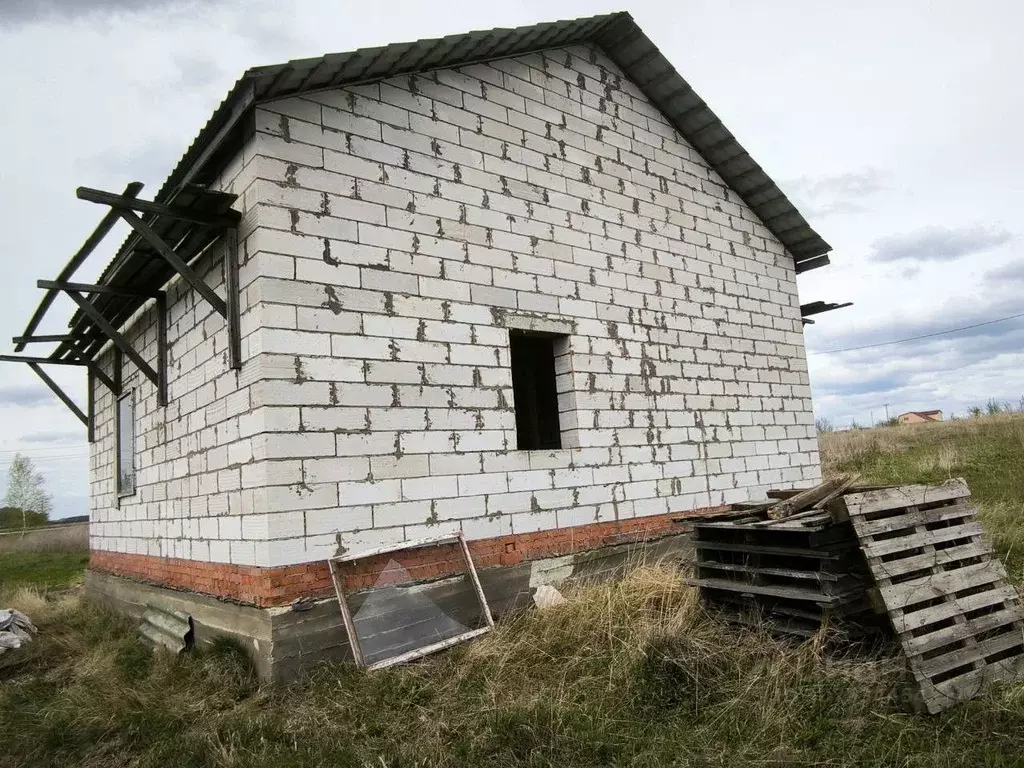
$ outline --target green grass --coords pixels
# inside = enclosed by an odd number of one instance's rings
[[[33,586],[44,589],[67,587],[81,580],[83,574],[88,562],[88,552],[9,552],[0,554],[0,590],[12,589],[21,586]]]
[[[622,581],[574,591],[568,604],[503,622],[494,633],[416,665],[366,674],[345,666],[325,666],[311,678],[285,687],[260,686],[244,654],[230,643],[179,658],[151,654],[136,642],[130,622],[84,604],[78,594],[19,590],[0,598],[0,604],[16,603],[39,622],[42,632],[31,648],[0,657],[0,723],[5,761],[17,766],[272,766],[461,767],[772,765],[994,766],[1024,764],[1024,686],[1008,686],[935,717],[908,714],[901,696],[904,674],[898,654],[883,651],[871,657],[838,657],[825,636],[800,646],[783,645],[759,633],[723,626],[705,615],[681,573],[667,568],[636,569]],[[963,474],[971,482],[1000,551],[1014,562],[1022,536],[1015,466],[1020,466],[1019,422],[993,420],[987,424],[874,435],[870,446],[863,435],[830,436],[823,446],[828,469],[857,469],[872,481],[930,481]]]

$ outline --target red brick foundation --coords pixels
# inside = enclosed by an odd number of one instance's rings
[[[326,561],[278,567],[247,566],[93,550],[90,555],[90,569],[164,586],[211,595],[261,607],[286,605],[299,597],[321,597],[334,593]],[[689,530],[688,524],[676,520],[707,515],[728,510],[728,505],[675,513],[470,541],[468,545],[477,569],[513,565],[526,561],[574,553],[610,545],[656,538]],[[362,589],[373,585],[386,565],[393,560],[407,569],[415,580],[425,580],[461,572],[464,568],[461,553],[452,545],[389,554],[345,564],[341,572],[347,589]]]

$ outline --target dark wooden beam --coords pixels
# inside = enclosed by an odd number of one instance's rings
[[[119,220],[119,215],[116,210],[110,210],[104,216],[95,229],[61,271],[58,276],[58,281],[68,279],[86,259],[105,237],[113,226]],[[33,334],[57,295],[57,291],[51,289],[43,298],[26,327],[22,335],[27,337]],[[139,195],[143,187],[141,182],[132,182],[127,185],[122,195],[129,198]],[[23,351],[25,345],[17,344],[15,348],[16,353]]]
[[[69,334],[58,334],[55,335],[19,336],[12,339],[13,343],[17,345],[24,345],[32,343],[48,343],[71,342],[80,338]]]
[[[230,367],[236,370],[241,370],[240,301],[240,293],[238,267],[238,243],[237,232],[236,228],[229,228],[224,234],[224,254],[225,288],[226,296],[229,363]]]
[[[86,362],[80,360],[54,359],[43,357],[35,357],[15,355],[0,355],[0,361],[5,362],[18,362],[42,364],[49,364],[82,367],[88,367]]]
[[[77,417],[81,420],[84,425],[89,426],[89,420],[77,405],[67,396],[56,382],[46,374],[38,363],[32,362],[28,362],[29,366],[48,387],[73,413]]]
[[[156,298],[158,292],[152,291],[142,291],[124,287],[101,285],[61,281],[37,280],[37,287],[65,292],[76,291],[84,293],[109,295],[136,298]]]
[[[76,196],[80,199],[95,203],[108,205],[120,211],[127,210],[153,214],[191,223],[214,227],[236,227],[240,216],[233,212],[221,215],[204,213],[173,206],[83,187],[76,189]]]
[[[830,264],[830,260],[827,255],[823,255],[795,263],[795,269],[796,275],[817,268],[826,266]]]
[[[166,294],[162,293],[156,300],[157,314],[157,373],[159,382],[157,388],[157,404],[161,407],[166,406],[168,401],[167,342],[167,307]]]
[[[108,338],[132,360],[154,385],[159,386],[158,375],[139,353],[135,351],[124,337],[102,314],[94,305],[78,292],[68,290],[67,294]]]
[[[840,303],[827,303],[823,301],[817,301],[802,305],[800,308],[802,317],[808,317],[846,307],[852,306],[852,302]]]
[[[90,367],[87,379],[87,419],[88,441],[90,444],[95,442],[95,417],[96,413],[95,392],[95,383],[96,377],[93,369]]]
[[[219,297],[213,289],[203,281],[201,277],[179,257],[171,247],[145,222],[133,212],[128,210],[120,210],[120,216],[150,244],[194,290],[206,299],[214,309],[223,317],[227,318],[228,313],[225,301]]]
[[[120,397],[123,393],[123,353],[119,347],[115,346],[113,350],[113,364],[114,368],[113,375],[113,379],[115,387],[115,396]]]
[[[85,364],[91,376],[100,381],[112,392],[116,395],[118,393],[115,388],[115,384],[111,378],[104,373],[96,362],[88,357],[79,347],[72,345],[68,352],[76,357]]]

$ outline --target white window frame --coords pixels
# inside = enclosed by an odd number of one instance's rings
[[[328,559],[329,568],[356,666],[370,670],[375,670],[408,662],[442,650],[489,632],[494,626],[494,621],[463,533],[459,531],[452,533],[394,544],[351,554],[346,554]],[[366,664],[350,607],[347,602],[337,564],[418,548],[452,543],[458,542],[486,625],[438,642],[432,643],[399,655],[383,659],[371,664]]]
[[[115,410],[116,418],[115,431],[116,437],[115,444],[115,486],[118,499],[130,497],[137,493],[137,472],[138,468],[135,461],[137,454],[135,406],[134,390],[130,390],[115,400]],[[131,489],[122,488],[122,403],[126,400],[130,400],[131,410],[132,449],[131,454]]]

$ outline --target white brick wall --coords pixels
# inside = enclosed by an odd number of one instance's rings
[[[134,394],[136,425],[136,494],[119,499],[115,488],[116,398],[103,384],[96,383],[96,442],[90,447],[90,536],[92,548],[126,553],[257,564],[253,539],[266,540],[269,526],[256,512],[265,511],[264,492],[255,493],[269,482],[289,481],[266,461],[265,421],[273,429],[284,422],[268,418],[253,397],[263,367],[255,355],[263,322],[259,294],[268,263],[250,247],[256,230],[253,206],[256,178],[254,157],[247,149],[224,172],[217,188],[240,195],[235,207],[246,215],[239,230],[242,348],[246,368],[239,373],[228,367],[226,321],[179,279],[167,286],[169,395],[167,408],[157,407],[155,386],[125,357],[122,370],[124,391]],[[125,336],[149,364],[156,369],[156,311],[150,306],[126,324]],[[194,266],[219,295],[224,296],[222,250],[216,246]],[[98,360],[103,370],[113,377],[114,355],[109,347]],[[275,325],[287,322],[285,315],[270,313]]]
[[[275,565],[325,558],[342,543],[351,550],[460,526],[472,539],[673,512],[760,496],[770,485],[811,483],[820,477],[793,262],[779,242],[611,62],[595,50],[579,47],[282,100],[256,110],[256,135],[222,185],[244,195],[247,223],[243,283],[244,369],[237,377],[222,361],[223,323],[185,292],[169,337],[175,344],[171,401],[162,423],[152,402],[141,414],[139,502],[112,507],[112,402],[100,401],[108,418],[94,456],[94,546],[114,550]],[[547,324],[570,331],[558,360],[563,450],[517,452],[507,330]],[[134,520],[156,521],[152,539],[134,534]]]

